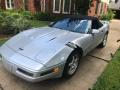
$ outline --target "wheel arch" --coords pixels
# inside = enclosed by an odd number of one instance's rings
[[[109,31],[106,31],[106,34],[109,34]]]
[[[82,57],[83,55],[83,49],[80,47],[76,45],[77,46],[74,50],[74,51],[78,51],[81,55]]]
[[[82,48],[76,44],[74,43],[68,42],[70,43],[65,44],[69,47],[74,49],[73,50],[71,53],[75,51],[78,51],[81,55],[82,57],[84,53],[84,52]]]
[[[69,76],[68,76],[67,71],[66,67],[67,69],[66,65],[68,64],[69,60],[69,58],[73,53],[78,52],[80,55],[80,59],[83,55],[83,49],[75,44],[71,43],[68,43],[70,44],[66,44],[74,50],[70,53],[70,54],[67,60],[66,61],[65,66],[64,64],[64,68],[62,74],[62,78],[65,78],[63,77],[68,78],[69,78],[75,74],[77,70],[76,69],[75,73]],[[79,68],[79,65],[78,66]]]

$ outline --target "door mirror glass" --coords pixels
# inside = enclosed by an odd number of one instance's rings
[[[50,22],[49,26],[52,26],[54,23],[55,22]]]
[[[98,34],[99,32],[99,30],[95,29],[93,29],[92,32],[92,34]]]

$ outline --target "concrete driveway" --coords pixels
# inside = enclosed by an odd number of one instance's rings
[[[97,48],[91,52],[81,60],[80,67],[78,71],[71,79],[67,80],[59,79],[49,80],[38,83],[32,84],[34,83],[29,83],[13,75],[12,75],[4,69],[1,62],[0,63],[0,90],[3,88],[3,90],[87,90],[92,87],[94,83],[95,83],[97,79],[101,74],[107,65],[108,63],[111,59],[111,54],[114,54],[118,48],[120,44],[120,43],[115,42],[119,39],[120,39],[120,26],[119,28],[120,21],[116,20],[113,20],[111,23],[111,28],[108,40],[107,48],[106,46],[104,49],[99,49]]]

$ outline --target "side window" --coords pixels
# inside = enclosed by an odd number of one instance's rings
[[[92,29],[98,29],[102,27],[104,25],[102,23],[96,20],[94,21],[92,21]]]
[[[82,22],[76,26],[74,30],[75,31],[81,33],[87,33],[88,31],[88,22],[90,21],[86,20],[82,20],[84,21],[80,21]]]

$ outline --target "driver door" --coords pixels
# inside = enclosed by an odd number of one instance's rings
[[[92,22],[92,32],[94,32],[95,29],[97,32],[96,33],[92,33],[92,36],[93,36],[93,46],[94,48],[97,47],[102,41],[104,36],[104,28],[103,28],[103,24],[98,21],[94,21]],[[98,31],[97,31],[98,30]]]

